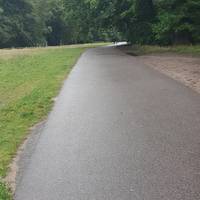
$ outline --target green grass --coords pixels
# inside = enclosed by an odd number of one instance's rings
[[[147,54],[162,53],[174,53],[187,55],[198,56],[200,55],[200,45],[194,45],[196,46],[188,45],[170,46],[164,47],[158,46],[144,45],[145,46],[136,45],[130,46],[132,47],[126,49],[127,53],[135,55],[143,55]]]
[[[12,199],[10,190],[6,187],[6,185],[0,182],[0,200],[11,200]]]
[[[88,45],[67,46],[61,47],[39,48],[12,50],[0,50],[0,177],[5,177],[8,170],[8,166],[15,155],[18,148],[25,138],[29,130],[29,128],[43,119],[47,115],[51,108],[53,103],[53,99],[57,94],[64,80],[81,54],[86,48],[103,45],[104,44],[86,44]],[[0,200],[9,200],[9,193],[5,186],[0,182]]]

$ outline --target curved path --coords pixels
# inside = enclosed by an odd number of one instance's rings
[[[16,195],[15,200],[200,200],[200,96],[181,84],[138,62],[137,58],[126,55],[113,47],[104,47],[89,50],[82,55],[62,89],[53,110],[50,114],[46,123],[29,143],[20,163],[20,172],[18,176]]]

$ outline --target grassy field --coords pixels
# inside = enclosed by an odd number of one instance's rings
[[[103,45],[104,44],[88,44],[86,45],[75,45],[59,47],[39,48],[16,49],[8,50],[0,50],[0,178],[4,178],[8,170],[8,167],[18,148],[27,135],[29,128],[43,119],[47,115],[51,108],[53,103],[53,99],[57,94],[64,80],[83,51],[87,48]],[[0,182],[0,200],[6,200],[11,199],[6,191],[5,186]]]
[[[163,47],[159,46],[154,46],[146,45],[142,46],[138,45],[134,45],[132,46],[128,46],[128,47],[124,49],[127,53],[135,55],[143,55],[147,54],[162,53],[173,53],[189,55],[196,56],[200,56],[200,45],[196,45],[194,46],[190,45],[170,46]]]

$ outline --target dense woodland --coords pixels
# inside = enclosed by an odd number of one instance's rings
[[[111,0],[0,0],[0,48],[11,47],[38,46],[55,45],[77,43],[82,43],[98,41],[109,41],[126,40],[132,43],[143,44],[152,44],[167,45],[185,43],[196,44],[200,42],[200,0]]]

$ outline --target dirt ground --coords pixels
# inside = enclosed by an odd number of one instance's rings
[[[169,76],[181,82],[187,86],[188,86],[197,92],[200,93],[200,57],[194,57],[185,55],[165,54],[160,54],[162,55],[157,54],[153,54],[151,55],[139,56],[137,57],[140,61]]]

